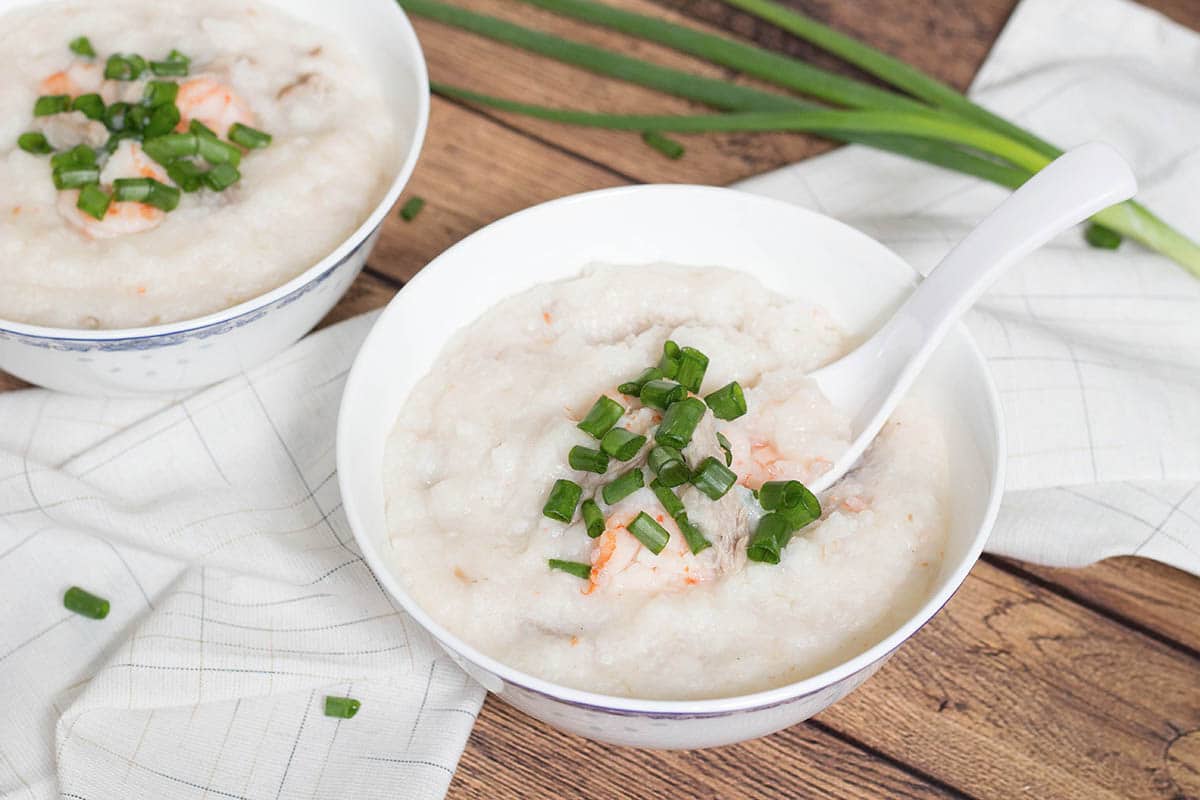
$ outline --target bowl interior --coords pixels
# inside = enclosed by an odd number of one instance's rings
[[[789,204],[731,190],[689,186],[640,186],[588,193],[533,207],[485,228],[446,251],[410,282],[386,308],[363,346],[348,379],[339,420],[337,467],[347,515],[371,568],[412,615],[453,651],[504,679],[560,697],[607,707],[655,710],[749,707],[825,686],[886,654],[931,616],[958,586],[980,551],[998,502],[1002,446],[996,397],[983,361],[963,328],[953,332],[919,382],[917,389],[947,423],[953,483],[951,530],[944,562],[926,603],[908,623],[852,661],[795,685],[739,698],[698,701],[647,701],[604,697],[552,685],[501,665],[460,641],[416,607],[391,569],[382,483],[383,450],[397,414],[415,383],[430,369],[447,338],[499,300],[543,282],[575,276],[588,263],[626,265],[635,281],[637,265],[658,261],[698,266],[720,266],[751,273],[771,289],[825,306],[845,329],[861,336],[873,330],[906,295],[916,278],[912,268],[876,241],[832,219]]]

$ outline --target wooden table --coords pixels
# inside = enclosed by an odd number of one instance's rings
[[[612,748],[561,734],[491,698],[485,705],[449,792],[451,798],[622,797],[957,797],[1200,798],[1200,579],[1148,561],[1120,557],[1080,570],[1049,569],[985,555],[949,605],[862,688],[809,722],[752,743],[705,751],[669,753]],[[829,143],[798,135],[728,135],[688,138],[686,158],[672,162],[624,134],[568,128],[479,110],[434,98],[429,136],[409,191],[427,198],[426,210],[412,224],[391,217],[369,266],[328,322],[380,306],[434,255],[484,224],[535,203],[575,192],[629,183],[667,181],[724,184],[827,150]],[[1013,7],[1013,0],[860,0],[842,3],[796,0],[802,8],[962,88],[968,83]],[[609,110],[679,112],[689,104],[552,63],[420,20],[418,29],[434,78],[536,102]],[[710,0],[617,0],[622,6],[721,28],[825,65],[834,63],[771,28]],[[714,76],[721,71],[659,48],[579,26],[509,0],[454,0],[471,8]],[[1187,25],[1200,28],[1200,1],[1152,0],[1151,4]],[[22,384],[0,373],[0,390]]]

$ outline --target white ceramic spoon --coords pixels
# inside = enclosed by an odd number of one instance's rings
[[[1093,142],[1065,153],[1025,183],[970,232],[914,290],[891,319],[853,352],[811,374],[828,400],[851,415],[852,440],[831,469],[808,485],[815,492],[824,491],[853,467],[887,420],[953,324],[997,278],[1001,272],[1061,232],[1109,206],[1134,196],[1137,183],[1127,163],[1109,146]]]

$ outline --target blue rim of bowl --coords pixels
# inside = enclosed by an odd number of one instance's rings
[[[961,587],[980,555],[998,514],[1004,486],[1007,446],[1000,398],[983,352],[961,321],[953,329],[960,334],[983,379],[989,416],[996,430],[996,448],[991,468],[995,476],[979,530],[963,558],[939,590],[889,635],[857,655],[821,673],[771,689],[726,697],[689,700],[652,700],[601,694],[557,684],[512,667],[476,649],[436,621],[411,597],[383,561],[382,556],[364,534],[353,496],[343,484],[344,474],[339,468],[338,477],[345,515],[368,568],[415,621],[444,648],[513,687],[565,705],[612,716],[678,720],[716,718],[784,706],[829,689],[875,665],[893,653],[938,614]],[[604,196],[621,196],[635,192],[663,192],[692,191],[741,195],[753,202],[785,207],[794,213],[816,215],[877,245],[910,272],[914,281],[920,277],[908,262],[872,237],[832,217],[781,200],[734,189],[686,184],[650,184],[609,188],[562,197],[520,211],[482,227],[462,241],[487,234],[491,229],[549,206],[573,204]],[[376,320],[363,342],[346,381],[337,426],[337,463],[343,463],[342,448],[349,438],[342,435],[349,408],[346,398],[359,380],[360,362],[378,331],[381,318]],[[430,271],[461,241],[439,255],[407,284],[406,289],[421,283],[422,273]]]
[[[382,0],[396,16],[404,46],[412,56],[413,78],[416,85],[416,105],[411,110],[415,117],[412,140],[408,150],[386,193],[363,222],[331,252],[315,264],[274,289],[225,309],[200,317],[152,326],[94,331],[35,325],[0,318],[0,341],[13,341],[54,350],[103,351],[152,348],[177,344],[189,339],[214,336],[257,320],[272,310],[289,304],[320,284],[363,247],[381,225],[411,176],[422,148],[428,125],[430,102],[429,80],[423,51],[410,20],[397,1]]]

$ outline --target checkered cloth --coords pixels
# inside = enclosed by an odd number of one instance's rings
[[[371,319],[359,318],[314,335],[251,374],[187,397],[116,401],[73,398],[36,390],[0,395],[0,578],[6,602],[0,621],[0,797],[6,798],[349,798],[438,797],[445,791],[483,696],[390,601],[364,564],[344,521],[334,474],[334,421],[344,375]],[[1044,563],[1082,564],[1114,554],[1137,553],[1200,573],[1200,283],[1167,261],[1128,244],[1115,253],[1090,250],[1072,231],[1011,271],[968,319],[996,375],[1006,408],[1010,440],[1009,491],[991,549]],[[1200,95],[1191,79],[1200,63],[1200,38],[1123,0],[1024,0],[977,80],[976,96],[1064,145],[1105,138],[1132,159],[1142,180],[1142,199],[1194,236],[1200,236],[1195,186],[1200,185]],[[743,188],[813,206],[875,235],[919,267],[928,268],[1003,195],[993,186],[852,146],[749,182]],[[112,613],[102,622],[78,617],[61,607],[62,592],[75,583],[112,600]],[[323,697],[356,696],[363,708],[348,722],[323,716]]]

